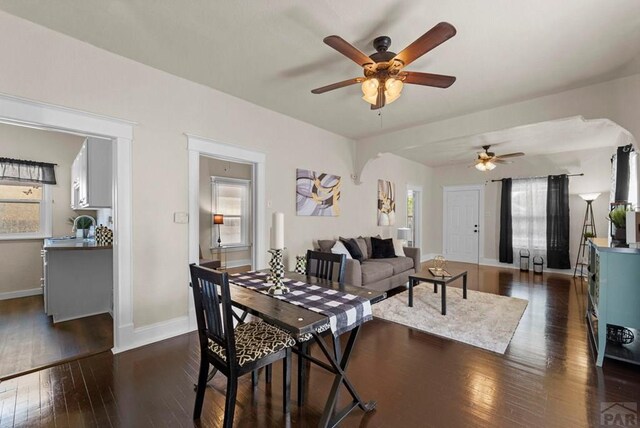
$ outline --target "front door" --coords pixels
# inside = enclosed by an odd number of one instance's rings
[[[480,227],[479,219],[480,189],[446,189],[445,187],[443,197],[444,202],[443,241],[443,254],[446,259],[455,261],[475,263],[479,263],[479,243]]]

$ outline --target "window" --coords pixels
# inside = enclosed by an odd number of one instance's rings
[[[250,204],[251,182],[248,180],[217,177],[212,177],[212,247],[218,246],[218,230],[220,234],[221,244],[226,247],[246,247],[251,245],[250,240]],[[213,213],[224,215],[224,224],[220,225],[213,225]]]
[[[30,239],[43,238],[51,235],[50,202],[48,196],[48,190],[47,185],[18,183],[6,181],[0,181],[0,239]]]
[[[519,249],[528,249],[533,257],[535,255],[540,255],[544,256],[546,252],[546,232],[547,178],[534,178],[530,179],[514,179],[512,186],[511,204],[512,212],[512,236],[514,252],[514,259],[519,258]]]

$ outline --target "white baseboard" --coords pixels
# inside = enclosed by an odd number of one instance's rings
[[[111,350],[115,354],[139,347],[194,331],[196,329],[189,325],[189,316],[185,316],[179,317],[142,327],[136,328],[131,324],[123,326],[118,329],[119,340],[120,346]]]
[[[5,300],[18,298],[44,294],[41,287],[32,289],[15,291],[9,292],[4,292],[0,293],[0,300]]]
[[[421,262],[425,262],[429,260],[431,260],[437,256],[439,254],[433,253],[426,253],[428,254],[423,254],[421,257]]]
[[[242,266],[251,266],[253,262],[249,259],[247,260],[233,260],[225,263],[225,267],[228,268],[234,268]]]

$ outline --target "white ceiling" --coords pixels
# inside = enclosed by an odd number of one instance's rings
[[[640,71],[640,61],[631,61],[640,53],[640,0],[562,0],[515,1],[361,0],[270,1],[152,0],[124,1],[82,0],[32,1],[0,0],[0,9],[126,57],[233,95],[350,138],[356,139],[564,90]],[[450,89],[441,89],[407,85],[398,101],[384,108],[380,118],[362,99],[358,85],[319,95],[309,93],[312,88],[361,75],[359,67],[324,44],[321,39],[330,34],[340,35],[368,54],[372,53],[371,40],[380,34],[392,37],[391,51],[399,51],[440,21],[450,22],[459,30],[456,36],[410,65],[408,70],[456,75],[458,80]]]

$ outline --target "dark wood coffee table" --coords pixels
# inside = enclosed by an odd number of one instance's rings
[[[446,271],[452,275],[449,277],[440,277],[432,275],[428,270],[422,271],[409,276],[409,291],[408,306],[413,308],[413,287],[421,282],[429,282],[434,284],[434,293],[437,293],[437,289],[438,285],[441,285],[442,292],[441,293],[441,308],[442,315],[446,315],[446,288],[447,284],[461,277],[463,278],[463,298],[467,300],[467,271],[465,270],[452,268],[447,268]]]

